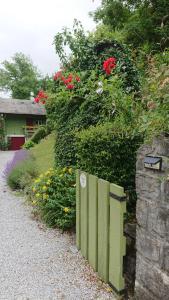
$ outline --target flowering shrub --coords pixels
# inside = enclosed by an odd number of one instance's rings
[[[46,99],[48,98],[47,94],[42,90],[41,89],[38,93],[38,94],[35,99],[34,98],[35,103],[40,103],[45,104],[46,103]]]
[[[59,82],[64,84],[68,90],[72,90],[76,87],[77,83],[79,83],[81,80],[79,76],[75,74],[70,73],[67,77],[63,75],[63,72],[61,71],[57,71],[59,72],[55,73],[54,77],[54,81],[59,81]]]
[[[8,184],[11,188],[15,190],[19,189],[20,190],[24,190],[26,194],[28,192],[34,178],[36,178],[36,177],[38,173],[34,160],[30,157],[26,159],[24,159],[16,164],[7,175],[7,180]]]
[[[25,160],[29,157],[29,155],[28,151],[27,151],[23,149],[16,151],[12,159],[8,162],[7,163],[5,168],[3,172],[3,173],[6,178],[17,165],[18,164]]]
[[[104,61],[103,66],[103,70],[107,73],[105,74],[110,75],[112,71],[116,66],[116,59],[115,57],[112,57],[108,58],[108,59]]]
[[[60,169],[50,169],[46,172],[38,177],[34,182],[32,189],[32,204],[36,207],[39,212],[41,216],[49,226],[61,228],[63,230],[70,228],[75,225],[75,204],[76,200],[75,193],[75,173],[73,169],[64,167],[66,168]]]

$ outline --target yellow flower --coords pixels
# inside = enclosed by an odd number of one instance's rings
[[[34,199],[32,202],[33,205],[36,205],[37,203]]]
[[[50,185],[51,184],[51,180],[48,180],[47,183],[47,185]]]
[[[64,211],[65,213],[69,213],[70,212],[70,208],[66,207],[65,206]]]
[[[46,191],[48,189],[46,188],[48,187],[44,186],[42,187],[43,191]]]
[[[36,198],[38,198],[40,197],[40,193],[36,193],[35,197],[36,195]]]

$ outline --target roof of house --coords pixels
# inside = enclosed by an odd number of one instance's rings
[[[10,99],[1,98],[0,99],[0,113],[10,114],[14,114],[31,115],[46,115],[46,111],[44,105],[37,103],[31,100]]]

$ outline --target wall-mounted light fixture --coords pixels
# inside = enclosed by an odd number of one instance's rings
[[[162,167],[162,158],[160,157],[150,156],[146,156],[144,159],[144,167],[149,169],[158,170],[160,171]]]

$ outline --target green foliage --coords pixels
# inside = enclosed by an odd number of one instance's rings
[[[66,168],[60,169],[55,170],[51,169],[46,172],[40,175],[40,177],[36,179],[32,188],[33,195],[32,196],[32,204],[36,206],[36,208],[45,222],[52,227],[57,227],[63,230],[71,228],[75,225],[75,198],[76,200],[75,193],[75,175],[74,171],[70,168]]]
[[[96,22],[102,20],[103,24],[111,26],[114,29],[122,29],[128,20],[131,14],[131,12],[129,6],[126,4],[130,1],[125,1],[106,0],[102,0],[102,6],[97,9],[93,15],[94,19]]]
[[[58,32],[55,37],[54,41],[56,52],[58,55],[62,63],[66,68],[67,70],[71,70],[75,68],[76,68],[76,71],[89,70],[93,69],[95,62],[96,56],[95,58],[95,53],[93,53],[93,46],[90,42],[84,31],[84,30],[80,22],[76,20],[74,20],[73,29],[72,31],[67,28],[63,28],[62,32]],[[67,56],[65,50],[65,46],[68,46],[71,51],[72,55],[71,57]]]
[[[35,144],[39,143],[40,140],[44,138],[47,134],[46,129],[46,127],[42,126],[40,126],[33,135],[30,140],[32,142]]]
[[[144,110],[140,116],[139,120],[140,126],[139,124],[140,131],[144,132],[146,139],[150,139],[156,135],[163,133],[169,133],[169,75],[168,64],[169,60],[168,51],[167,51],[162,54],[154,56],[150,61],[148,70],[147,75],[143,83],[143,91],[142,102]]]
[[[89,38],[93,41],[95,41],[95,43],[99,42],[103,40],[115,40],[119,42],[119,43],[123,43],[124,41],[124,36],[123,31],[119,30],[110,30],[110,27],[104,24],[99,24],[96,26],[96,30],[94,32],[90,32],[89,34]]]
[[[129,0],[125,1],[115,0],[102,0],[101,6],[97,9],[93,15],[95,21],[102,21],[105,25],[109,26],[110,30],[114,30],[118,29],[123,30],[123,34],[126,42],[131,44],[137,47],[146,43],[148,43],[151,49],[161,50],[169,45],[168,35],[169,37],[169,18],[168,14],[169,8],[169,4],[168,0],[160,0],[154,1],[148,0],[144,1],[140,0]]]
[[[6,61],[2,62],[2,68],[0,68],[0,89],[2,90],[11,92],[12,96],[12,98],[21,99],[30,99],[31,92],[32,92],[36,95],[40,87],[40,76],[38,72],[36,67],[33,64],[29,57],[28,57],[21,53],[17,53],[12,57],[12,61]]]
[[[92,125],[100,124],[106,122],[113,122],[118,118],[118,122],[126,126],[132,122],[134,118],[134,112],[137,117],[136,111],[139,104],[137,104],[134,99],[134,94],[128,94],[124,93],[122,86],[123,85],[122,81],[116,76],[105,79],[104,76],[96,77],[96,73],[92,72],[91,76],[87,80],[82,78],[78,90],[71,91],[64,89],[59,90],[57,94],[50,96],[46,106],[49,118],[55,123],[55,128],[57,129],[57,133],[55,149],[56,159],[56,164],[63,167],[66,165],[76,165],[76,133],[83,129],[87,128]],[[101,90],[103,90],[101,94],[97,91],[100,91],[99,84],[101,84]],[[136,128],[133,123],[133,128]]]
[[[33,141],[29,140],[26,142],[25,143],[23,146],[24,149],[29,149],[33,147],[34,147],[35,143]]]
[[[32,180],[37,176],[37,171],[35,163],[31,158],[27,159],[26,159],[20,163],[15,166],[11,171],[7,178],[8,185],[13,189],[15,190],[18,189],[23,189],[28,188],[28,185],[31,185]]]
[[[50,168],[54,166],[54,151],[55,137],[55,133],[52,133],[40,141],[38,145],[37,143],[33,148],[31,148],[29,152],[31,156],[33,156],[35,163],[37,167],[38,173],[44,172],[48,170]]]
[[[7,150],[8,146],[8,144],[5,139],[5,125],[3,116],[1,114],[0,119],[0,150]]]
[[[93,126],[88,129],[82,131],[77,134],[77,159],[79,168],[97,176],[104,179],[117,184],[123,186],[128,195],[129,202],[128,205],[128,212],[132,213],[135,208],[135,201],[136,197],[135,192],[135,180],[136,158],[136,153],[140,145],[143,141],[143,137],[138,133],[133,131],[133,124],[123,127],[123,125],[118,122],[113,124],[111,123],[105,123],[102,125]]]
[[[121,128],[119,124],[104,123],[103,125],[92,126],[87,129],[77,133],[77,153],[78,165],[81,169],[85,170],[90,173],[94,174],[102,178],[123,186],[127,189],[133,188],[135,180],[136,151],[139,146],[141,141],[141,137],[137,134],[133,134],[133,127]]]
[[[130,51],[125,47],[118,43],[117,41],[113,40],[111,35],[104,36],[100,36],[101,39],[95,37],[90,34],[85,34],[84,30],[80,22],[75,20],[74,26],[72,31],[66,28],[64,28],[62,32],[56,34],[54,42],[55,44],[56,52],[60,59],[64,68],[68,71],[85,72],[86,78],[88,78],[93,70],[97,71],[97,76],[104,74],[103,67],[103,62],[108,58],[114,56],[117,60],[117,67],[115,71],[118,75],[123,77],[123,81],[124,87],[128,92],[133,91],[139,91],[139,80],[137,72],[134,66],[130,57]],[[71,51],[71,55],[67,56],[65,52],[65,46],[69,47]]]

